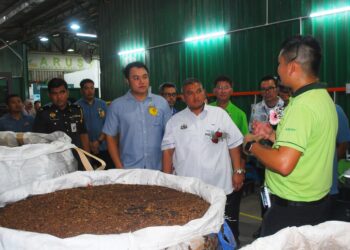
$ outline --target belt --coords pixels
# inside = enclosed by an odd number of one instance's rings
[[[272,194],[270,194],[271,199],[271,203],[272,202],[280,206],[286,206],[284,207],[290,206],[294,206],[301,207],[318,205],[328,200],[329,196],[327,195],[320,199],[320,200],[308,202],[300,201],[293,201],[287,200]]]

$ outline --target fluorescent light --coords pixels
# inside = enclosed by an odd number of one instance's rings
[[[46,37],[39,37],[40,41],[45,42],[47,42],[49,39]]]
[[[327,15],[343,12],[348,11],[350,10],[350,6],[348,6],[344,7],[330,10],[323,11],[311,13],[310,16],[311,17],[315,17]]]
[[[86,37],[97,38],[97,35],[96,34],[82,33],[76,33],[77,36]]]
[[[223,36],[227,33],[224,31],[218,31],[220,32],[211,33],[198,36],[190,37],[185,39],[185,42],[189,42],[201,40],[208,39],[220,36]]]
[[[66,51],[69,52],[74,52],[74,49],[70,48]]]
[[[77,23],[72,23],[70,26],[71,29],[74,30],[79,30],[80,29],[80,25],[76,24]]]
[[[118,55],[123,55],[136,53],[140,53],[145,51],[145,48],[139,48],[137,49],[130,50],[124,51],[122,51],[118,52]]]

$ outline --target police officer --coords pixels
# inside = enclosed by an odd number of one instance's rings
[[[84,121],[83,112],[79,105],[68,103],[69,92],[67,83],[63,79],[57,78],[52,78],[48,84],[48,90],[50,99],[52,103],[41,108],[39,110],[35,118],[33,126],[33,132],[46,133],[51,133],[57,131],[62,131],[72,138],[72,143],[79,147],[81,147],[90,153],[89,141],[87,132]],[[83,166],[79,166],[80,169]]]
[[[87,131],[89,138],[89,143],[90,149],[92,153],[105,161],[107,169],[114,168],[114,164],[109,154],[107,149],[107,145],[105,141],[105,135],[102,131],[103,126],[105,122],[107,111],[107,105],[104,101],[100,99],[95,97],[95,88],[93,80],[89,79],[84,79],[80,82],[81,92],[82,98],[76,102],[82,109],[84,113],[84,118]]]

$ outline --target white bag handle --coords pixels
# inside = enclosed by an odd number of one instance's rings
[[[105,169],[106,165],[105,161],[95,156],[80,148],[76,147],[74,149],[76,150],[80,158],[85,169],[85,170],[90,171],[94,171],[94,168],[93,168],[91,164],[87,158],[87,156],[88,156],[98,161],[101,165],[97,168],[95,170],[101,170]]]

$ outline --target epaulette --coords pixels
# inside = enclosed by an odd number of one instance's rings
[[[52,105],[51,104],[47,104],[47,105],[40,107],[39,111],[43,111],[51,109]]]

